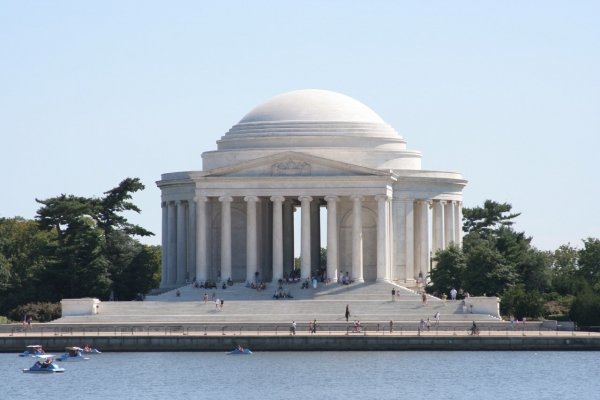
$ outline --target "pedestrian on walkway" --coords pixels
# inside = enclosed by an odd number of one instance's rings
[[[450,296],[451,300],[456,300],[457,292],[458,291],[454,288],[453,287],[450,291]]]
[[[203,300],[204,304],[207,304],[208,300],[208,294],[205,292],[203,296]]]
[[[390,320],[389,323],[389,332],[392,333],[393,333],[393,320]]]
[[[423,305],[426,305],[427,303],[427,296],[425,291],[423,291],[422,294],[422,299]]]
[[[215,307],[217,311],[219,311],[220,305],[220,300],[217,298],[215,301]]]
[[[345,311],[345,316],[346,322],[348,322],[350,315],[349,305],[347,303]]]
[[[436,326],[439,326],[440,318],[440,313],[438,312],[437,311],[434,315],[435,322]]]
[[[394,287],[391,292],[392,296],[392,301],[395,301],[396,295],[396,291]]]
[[[292,321],[290,328],[290,333],[291,335],[295,335],[296,333],[296,325],[295,321]]]

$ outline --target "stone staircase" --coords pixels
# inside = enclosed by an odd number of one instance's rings
[[[237,284],[223,288],[207,290],[189,285],[154,296],[148,296],[144,302],[101,302],[98,315],[64,317],[54,322],[73,324],[81,323],[94,324],[223,324],[288,325],[293,320],[303,324],[316,318],[320,323],[347,325],[344,315],[347,304],[351,310],[350,323],[356,319],[364,323],[388,324],[390,320],[400,324],[404,323],[414,328],[421,319],[430,318],[433,325],[433,317],[436,312],[440,313],[442,323],[461,326],[476,321],[494,324],[501,321],[489,315],[463,313],[460,301],[444,301],[428,295],[427,305],[422,303],[421,296],[409,289],[391,283],[379,282],[344,285],[333,284],[327,285],[319,283],[317,288],[302,289],[300,283],[284,284],[282,288],[294,298],[282,299],[272,299],[277,286],[269,285],[266,290],[260,291]],[[212,295],[216,298],[225,300],[223,310],[216,310]],[[400,296],[392,299],[391,292],[392,288],[400,291]],[[203,300],[204,293],[208,294],[209,301],[205,304]],[[181,295],[176,295],[177,289]]]

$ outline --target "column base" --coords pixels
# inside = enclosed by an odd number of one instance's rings
[[[364,283],[364,278],[357,278],[352,281],[355,283]]]
[[[388,283],[392,283],[392,281],[390,279],[386,278],[378,278],[377,277],[376,282],[380,283],[378,282]]]

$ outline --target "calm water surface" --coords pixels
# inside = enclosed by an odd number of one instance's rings
[[[42,375],[21,373],[21,369],[33,364],[32,358],[19,358],[14,354],[0,354],[0,399],[172,399],[308,399],[312,400],[349,399],[510,399],[600,399],[600,353],[596,352],[292,352],[272,352],[256,353],[250,356],[227,356],[222,353],[198,353],[107,353],[95,356],[88,362],[59,364],[67,369],[63,374]]]

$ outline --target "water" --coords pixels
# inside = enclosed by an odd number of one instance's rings
[[[21,369],[33,364],[32,358],[21,358],[14,354],[0,354],[0,399],[26,399],[30,400],[56,398],[63,400],[79,399],[211,399],[311,399],[321,400],[350,399],[466,399],[600,399],[600,361],[598,352],[272,352],[256,353],[250,356],[228,356],[222,353],[197,353],[108,353],[94,356],[87,362],[60,364],[67,369],[63,374],[38,375],[21,373]]]

